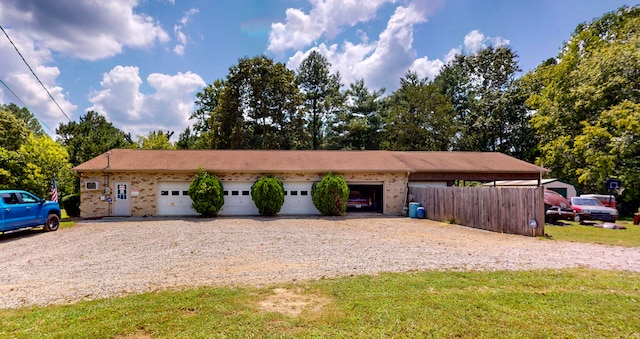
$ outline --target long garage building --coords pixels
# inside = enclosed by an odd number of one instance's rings
[[[352,206],[348,211],[366,211],[387,214],[400,214],[406,205],[408,186],[449,186],[456,180],[539,180],[545,169],[500,153],[486,152],[405,152],[383,151],[291,151],[269,150],[148,150],[114,149],[82,164],[73,169],[80,178],[81,217],[88,218],[111,216],[187,216],[198,214],[191,208],[191,200],[187,192],[199,169],[203,168],[220,179],[223,185],[225,202],[219,215],[259,215],[250,194],[252,184],[266,174],[282,179],[285,189],[285,200],[280,215],[319,215],[311,200],[311,186],[329,172],[340,175],[346,180],[356,200],[361,198],[363,203]]]

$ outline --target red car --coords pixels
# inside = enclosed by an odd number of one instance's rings
[[[359,191],[351,191],[348,198],[347,205],[348,208],[368,208],[372,206],[372,201],[370,196],[366,196],[362,195]]]
[[[571,206],[576,214],[575,220],[580,222],[585,221],[597,220],[605,222],[615,222],[618,218],[618,211],[613,208],[605,206],[596,198],[572,197],[570,200]]]
[[[575,213],[570,204],[562,195],[554,191],[550,190],[544,190],[544,197],[545,221],[570,220],[574,220],[575,216]]]

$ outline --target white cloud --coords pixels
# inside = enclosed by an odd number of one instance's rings
[[[413,69],[421,75],[433,77],[438,72],[443,63],[440,59],[431,61],[425,57],[416,60],[416,52],[413,48],[413,34],[415,25],[426,22],[426,17],[439,4],[434,2],[432,7],[426,5],[424,1],[417,4],[413,3],[406,7],[398,6],[390,18],[384,31],[380,33],[377,41],[370,42],[366,35],[361,34],[361,42],[357,44],[345,41],[339,50],[337,44],[327,45],[323,43],[306,52],[299,51],[290,58],[287,65],[295,70],[312,50],[316,50],[327,58],[332,65],[332,72],[340,72],[344,84],[348,84],[360,79],[364,79],[367,86],[371,88],[393,88],[397,86],[399,80],[409,69]]]
[[[178,22],[178,24],[174,25],[174,34],[178,43],[173,50],[175,54],[180,55],[184,55],[186,46],[186,44],[190,41],[186,34],[183,31],[192,16],[200,12],[198,9],[189,9],[185,14]]]
[[[429,60],[428,57],[424,57],[415,60],[409,69],[416,72],[420,78],[427,78],[432,81],[440,72],[445,63],[441,59]]]
[[[473,30],[466,35],[464,39],[464,46],[466,51],[471,54],[475,53],[484,48],[488,47],[489,45],[496,48],[504,46],[509,45],[510,41],[502,38],[503,37],[487,37],[478,30]]]
[[[180,55],[184,55],[185,51],[185,46],[183,45],[176,45],[173,50],[175,54]]]
[[[117,66],[109,72],[103,75],[103,79],[100,83],[103,89],[89,94],[89,101],[94,105],[87,110],[93,110],[103,114],[109,118],[109,120],[117,125],[141,120],[142,116],[140,111],[143,103],[143,96],[139,91],[142,81],[139,75],[139,71],[138,67],[128,66]]]
[[[14,102],[20,106],[24,105],[43,123],[45,131],[53,135],[60,122],[68,122],[64,114],[70,116],[77,107],[66,99],[63,88],[55,83],[61,71],[56,67],[46,65],[52,59],[50,50],[37,48],[34,42],[16,30],[5,28],[5,30],[30,66],[65,113],[59,109],[27,67],[3,33],[0,39],[0,53],[3,57],[0,63],[0,78],[9,87],[11,92],[4,86],[0,86],[0,103]]]
[[[159,24],[147,15],[135,13],[134,9],[138,4],[138,0],[97,1],[85,0],[64,0],[48,1],[26,0],[4,0],[0,6],[0,22],[22,32],[32,40],[37,41],[40,48],[52,50],[63,54],[86,60],[97,60],[113,56],[120,53],[124,47],[141,48],[151,46],[157,42],[167,42],[169,37]]]
[[[146,82],[155,92],[146,95],[139,90],[143,82],[140,77],[138,68],[130,66],[116,66],[110,72],[105,73],[101,82],[102,90],[91,92],[89,100],[93,105],[86,110],[93,110],[106,116],[108,120],[126,132],[131,133],[134,138],[138,135],[146,135],[152,131],[160,130],[176,132],[176,136],[184,130],[189,124],[189,117],[194,108],[193,95],[206,85],[203,79],[198,75],[190,72],[173,75],[154,73],[147,77]]]
[[[291,8],[287,9],[285,23],[272,23],[269,39],[268,50],[275,53],[281,53],[290,49],[298,49],[307,46],[324,35],[329,39],[333,38],[346,26],[351,27],[360,22],[365,22],[374,18],[379,8],[388,3],[394,3],[398,0],[370,0],[366,1],[350,0],[310,0],[312,7],[308,15],[299,9]]]
[[[299,49],[312,44],[317,45],[305,50],[298,50],[288,59],[287,66],[291,69],[297,69],[303,60],[314,50],[325,56],[332,66],[332,72],[339,72],[344,86],[363,78],[369,88],[387,88],[391,91],[398,87],[400,78],[410,70],[415,71],[418,75],[432,80],[439,74],[443,66],[460,53],[475,53],[479,50],[488,46],[499,47],[508,45],[510,41],[499,37],[487,37],[478,30],[471,31],[464,38],[463,44],[453,48],[439,58],[432,59],[426,56],[418,54],[414,47],[414,31],[416,26],[426,23],[429,16],[444,3],[440,0],[386,0],[370,1],[309,0],[312,6],[310,11],[306,13],[299,9],[289,8],[286,12],[286,19],[284,23],[273,23],[269,39],[268,51],[278,53],[291,49]],[[359,29],[358,25],[374,20],[380,20],[376,16],[382,6],[390,3],[400,3],[388,20],[385,28],[378,36],[377,41],[372,41],[364,30]],[[331,40],[346,27],[356,27],[355,35],[360,42],[344,41],[340,43]]]

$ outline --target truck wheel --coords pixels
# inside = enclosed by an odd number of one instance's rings
[[[577,222],[581,223],[582,221],[579,215],[577,213],[574,218],[574,221]]]
[[[52,231],[56,231],[59,227],[59,217],[55,214],[49,214],[49,215],[44,225],[44,231],[48,232]]]

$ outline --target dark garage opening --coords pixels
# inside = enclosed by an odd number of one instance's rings
[[[383,184],[348,184],[350,191],[350,193],[347,205],[347,212],[370,212],[383,213]]]

